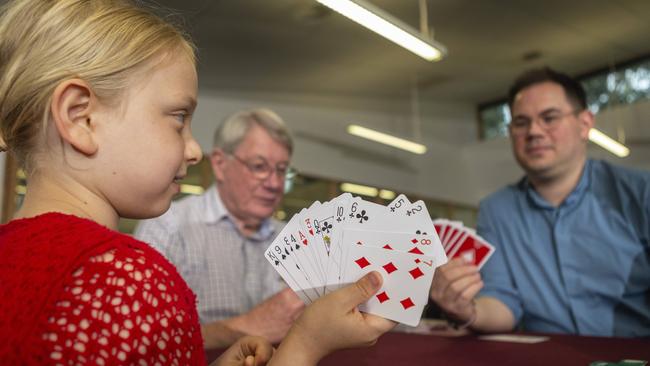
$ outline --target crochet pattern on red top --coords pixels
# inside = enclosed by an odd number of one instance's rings
[[[206,365],[195,302],[195,296],[173,266],[160,254],[146,244],[85,219],[57,213],[49,213],[32,218],[15,220],[0,227],[0,322],[0,360],[6,365],[125,365]]]

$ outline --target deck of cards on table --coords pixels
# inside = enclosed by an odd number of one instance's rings
[[[446,254],[449,259],[462,258],[468,263],[476,265],[479,269],[484,265],[496,249],[472,229],[464,226],[462,222],[443,219],[435,219],[433,223],[444,248]]]
[[[320,297],[345,285],[352,283],[372,271],[378,271],[383,277],[383,287],[368,301],[359,307],[361,311],[377,315],[408,325],[415,326],[419,323],[423,309],[426,304],[435,268],[447,262],[447,257],[425,205],[422,201],[411,203],[404,195],[400,195],[386,207],[345,193],[328,202],[317,202],[293,216],[266,251],[266,257],[287,283],[307,305]]]

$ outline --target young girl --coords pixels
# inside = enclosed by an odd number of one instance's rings
[[[168,207],[188,166],[200,161],[201,152],[190,131],[190,119],[197,100],[197,80],[193,47],[183,33],[153,14],[124,0],[13,0],[4,6],[0,20],[0,145],[15,156],[27,172],[28,192],[16,219],[0,228],[0,358],[5,365],[67,364],[200,365],[205,363],[194,295],[171,264],[149,246],[115,231],[119,217],[144,218],[161,215]],[[380,287],[380,275],[373,273],[355,284],[320,299],[303,313],[269,362],[273,349],[263,339],[246,336],[224,353],[216,364],[315,364],[326,354],[340,348],[368,345],[393,326],[393,322],[357,312],[356,306],[371,297]]]

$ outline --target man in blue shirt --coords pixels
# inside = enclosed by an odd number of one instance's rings
[[[528,331],[588,335],[634,337],[650,336],[650,173],[627,169],[601,161],[588,160],[586,155],[589,132],[594,123],[594,117],[586,108],[585,93],[579,83],[567,76],[548,69],[532,70],[521,76],[510,90],[508,102],[513,116],[509,129],[514,156],[527,175],[518,182],[491,195],[481,202],[477,230],[482,236],[496,247],[496,252],[479,273],[478,268],[455,259],[437,270],[430,296],[448,315],[462,326],[483,332],[505,332],[519,326]]]

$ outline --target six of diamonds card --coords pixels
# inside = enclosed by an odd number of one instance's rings
[[[428,294],[435,268],[447,262],[447,255],[426,207],[422,201],[412,203],[402,194],[386,207],[345,193],[328,202],[317,202],[293,216],[266,251],[266,257],[287,283],[307,305],[320,297],[345,285],[354,282],[371,271],[378,271],[383,277],[383,287],[367,302],[360,306],[360,310],[415,327],[419,323],[423,309],[428,300]]]

